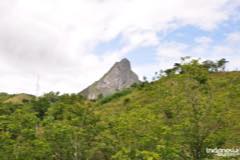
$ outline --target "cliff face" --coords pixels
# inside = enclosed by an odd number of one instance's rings
[[[98,98],[99,95],[106,96],[114,93],[115,92],[129,87],[135,83],[139,83],[140,82],[137,75],[131,70],[131,66],[129,60],[125,59],[123,59],[119,62],[115,63],[113,67],[99,80],[97,81],[81,92],[81,94],[89,99],[93,100]]]

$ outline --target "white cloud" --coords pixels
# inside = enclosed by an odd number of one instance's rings
[[[182,52],[187,49],[188,46],[186,44],[174,42],[168,42],[163,44],[158,48],[158,53],[157,53],[159,57],[170,57],[168,58],[180,57],[184,55],[186,55]]]
[[[228,33],[226,40],[227,43],[232,45],[236,45],[239,46],[240,40],[240,32],[234,32],[229,34]]]
[[[197,44],[206,46],[210,45],[213,41],[210,37],[202,36],[203,37],[199,37],[195,39],[195,41]]]
[[[192,45],[178,42],[166,42],[159,46],[157,54],[158,58],[158,62],[164,69],[172,67],[175,62],[179,62],[181,57],[190,56],[193,58],[201,58],[213,60],[218,60],[222,58],[226,58],[230,62],[227,67],[227,69],[231,70],[235,70],[236,68],[240,69],[240,63],[239,65],[240,55],[240,36],[239,32],[234,32],[226,35],[224,40],[221,42],[217,42],[219,43],[212,44],[213,40],[209,37],[200,37],[195,39],[195,43],[191,44]]]
[[[159,0],[99,0],[50,0],[46,1],[42,0],[2,0],[0,3],[0,59],[2,62],[0,71],[4,78],[0,78],[0,90],[12,92],[29,92],[34,93],[34,85],[25,85],[34,83],[36,73],[41,74],[42,91],[58,90],[66,92],[74,92],[79,91],[98,78],[115,62],[132,50],[141,46],[155,46],[160,45],[158,38],[157,33],[166,33],[170,30],[178,28],[185,25],[191,25],[206,30],[211,31],[221,23],[229,18],[236,10],[240,3],[236,0],[200,0],[196,1],[188,0],[171,0],[167,1]],[[92,52],[94,47],[101,42],[108,42],[115,38],[121,34],[125,42],[123,48],[112,53],[106,53],[102,55],[97,55]],[[166,52],[174,54],[181,55],[182,46],[170,49],[171,46],[163,46]]]
[[[159,69],[154,71],[157,71],[161,69],[164,70],[172,67],[174,63],[178,62],[182,56],[183,57],[186,56],[189,48],[190,47],[186,44],[178,42],[162,42],[158,48],[156,53],[158,58],[157,57],[157,62],[159,65]]]

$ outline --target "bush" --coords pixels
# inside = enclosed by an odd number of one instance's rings
[[[118,99],[116,98],[122,97],[130,93],[130,90],[129,89],[125,89],[125,90],[118,92],[108,96],[104,97],[103,98],[99,100],[99,104],[104,104],[109,102],[113,100],[114,99]]]

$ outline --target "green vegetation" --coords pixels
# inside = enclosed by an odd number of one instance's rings
[[[98,102],[101,106],[102,105],[111,101],[118,98],[126,95],[130,93],[132,91],[130,89],[127,89],[117,92],[114,94],[104,97],[100,96],[98,100]]]
[[[187,58],[183,58],[181,63],[174,64],[174,68],[156,74],[155,81],[151,82],[144,81],[144,83],[135,85],[128,89],[107,97],[101,97],[96,101],[88,101],[78,94],[70,94],[49,93],[41,97],[18,101],[15,101],[17,95],[9,95],[5,93],[0,93],[0,159],[3,160],[193,160],[224,159],[237,159],[240,157],[228,157],[222,158],[206,153],[206,148],[233,148],[240,147],[240,125],[239,121],[240,113],[240,72],[224,72],[226,62],[225,58],[217,62],[207,61],[200,63],[200,60],[191,60]]]

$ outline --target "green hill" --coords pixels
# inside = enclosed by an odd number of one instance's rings
[[[8,98],[4,100],[4,103],[20,104],[24,104],[22,103],[33,100],[35,97],[32,95],[22,93],[20,94],[10,95],[7,97]]]
[[[211,66],[207,66],[203,63],[194,60],[190,62],[179,64],[173,68],[160,73],[155,77],[155,81],[151,82],[146,81],[114,94],[94,101],[87,100],[79,94],[67,94],[61,95],[51,92],[30,101],[20,101],[23,103],[4,103],[9,98],[8,95],[2,95],[0,106],[0,159],[5,160],[36,160],[115,160],[183,160],[238,159],[237,153],[228,152],[226,157],[220,157],[212,153],[207,153],[208,149],[237,149],[240,145],[240,126],[239,122],[240,112],[240,72],[226,72],[215,65]]]
[[[164,159],[217,159],[217,157],[212,157],[206,153],[206,148],[237,148],[240,144],[240,126],[238,122],[240,115],[240,72],[221,72],[217,73],[212,73],[208,75],[208,83],[200,85],[183,75],[176,75],[169,77],[165,77],[155,82],[143,84],[124,91],[123,94],[118,93],[109,97],[101,99],[97,102],[97,112],[103,120],[114,126],[113,129],[126,150],[121,152],[121,154],[131,154],[131,148],[127,147],[132,145],[138,149],[147,150],[146,156],[154,157],[155,153],[162,152]],[[187,157],[183,158],[178,156],[182,154]],[[150,151],[155,151],[148,153]]]

